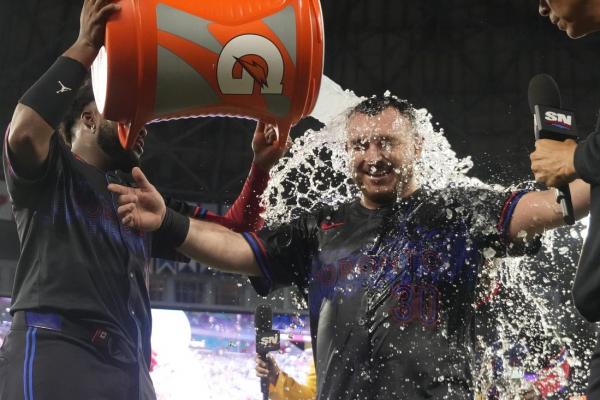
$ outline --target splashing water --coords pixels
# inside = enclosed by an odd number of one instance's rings
[[[488,260],[480,275],[481,296],[485,297],[499,285],[503,288],[504,295],[491,300],[488,306],[493,317],[481,316],[475,325],[486,331],[493,327],[495,337],[492,341],[483,334],[478,334],[474,346],[478,355],[473,369],[475,388],[491,398],[509,399],[521,397],[525,391],[540,390],[539,380],[549,381],[543,388],[548,393],[556,392],[566,385],[569,373],[584,383],[586,379],[587,364],[568,351],[574,338],[565,337],[553,316],[559,313],[573,313],[573,308],[568,304],[559,312],[549,299],[540,283],[550,286],[566,276],[573,276],[576,263],[573,259],[568,266],[553,259],[551,250],[557,243],[557,234],[547,233],[543,239],[543,250],[551,257],[550,266],[540,266],[526,258],[493,259],[494,250],[484,250],[484,255]],[[295,141],[289,152],[272,171],[269,186],[262,198],[266,211],[264,215],[267,225],[273,226],[288,222],[301,212],[313,210],[323,204],[336,205],[356,198],[360,193],[350,177],[346,147],[345,124],[351,109],[364,99],[349,91],[344,91],[334,82],[324,77],[320,97],[312,115],[326,126],[318,131],[309,130]],[[458,158],[444,135],[443,129],[436,129],[431,122],[431,116],[426,109],[417,109],[416,127],[423,139],[421,159],[415,164],[415,175],[420,186],[430,189],[439,189],[451,187],[476,187],[505,191],[511,188],[487,184],[466,175],[473,166],[470,157]],[[570,365],[571,371],[565,370],[565,360]],[[573,228],[571,235],[578,235],[578,228]]]

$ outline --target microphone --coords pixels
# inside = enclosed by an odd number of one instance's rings
[[[529,83],[528,94],[529,106],[534,118],[534,127],[535,139],[547,139],[563,141],[570,139],[577,140],[578,137],[576,129],[574,112],[570,110],[562,109],[560,92],[557,84],[553,78],[547,74],[538,74],[531,79]],[[567,184],[556,188],[556,200],[561,206],[564,222],[569,225],[574,225],[575,219],[569,186]]]
[[[266,305],[260,305],[256,307],[255,316],[256,342],[256,351],[261,359],[266,362],[268,352],[280,350],[280,336],[279,331],[272,329],[272,310],[270,306]],[[269,388],[268,378],[261,378],[261,391],[263,395],[263,400],[268,400]]]

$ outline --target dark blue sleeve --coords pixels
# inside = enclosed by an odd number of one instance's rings
[[[20,172],[15,164],[14,156],[8,144],[8,128],[4,136],[3,161],[3,165],[6,183],[11,201],[15,208],[25,208],[32,207],[39,197],[39,194],[43,188],[53,185],[56,180],[62,166],[62,153],[70,151],[62,141],[59,135],[55,133],[51,138],[48,156],[36,177],[32,178],[23,176]]]
[[[590,322],[596,322],[600,320],[600,185],[592,185],[591,196],[590,224],[589,225],[588,234],[583,246],[575,278],[573,289],[574,304],[583,317]]]
[[[541,246],[541,239],[538,235],[526,242],[522,241],[511,242],[508,234],[510,223],[517,205],[523,196],[528,193],[529,189],[510,191],[483,189],[476,189],[469,192],[471,214],[470,219],[470,228],[482,247],[489,247],[495,250],[497,256],[513,256],[532,255],[538,252]]]
[[[250,279],[257,293],[264,296],[278,288],[291,285],[295,285],[302,289],[307,287],[313,258],[316,254],[318,247],[316,217],[308,214],[288,224],[284,224],[272,229],[264,229],[258,233],[243,233],[244,237],[250,246],[262,273],[262,277],[254,277]]]
[[[600,184],[600,131],[597,131],[590,134],[587,139],[579,143],[578,144],[575,151],[574,162],[575,168],[579,176],[586,182],[596,184]]]

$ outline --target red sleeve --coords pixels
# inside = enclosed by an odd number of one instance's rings
[[[251,169],[240,194],[228,211],[224,216],[220,216],[205,210],[198,209],[194,216],[202,218],[208,221],[217,223],[237,232],[257,231],[261,229],[264,222],[260,215],[263,210],[260,204],[260,198],[267,186],[269,178],[268,173],[259,168],[253,163]]]

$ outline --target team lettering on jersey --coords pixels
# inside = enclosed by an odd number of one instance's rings
[[[320,298],[335,301],[344,296],[360,295],[366,290],[377,294],[377,297],[388,297],[386,304],[389,308],[386,312],[399,324],[419,323],[427,327],[434,327],[438,323],[440,310],[444,303],[442,297],[447,287],[459,288],[474,282],[478,253],[465,235],[453,233],[441,234],[432,232],[424,235],[422,240],[413,240],[409,237],[398,236],[385,242],[376,254],[367,254],[359,252],[332,262],[321,265],[313,274],[313,280],[320,290]]]

